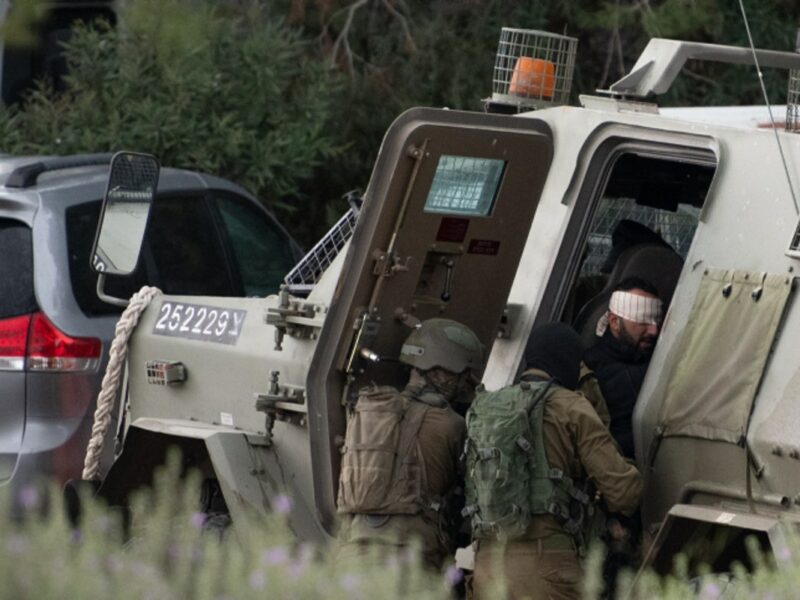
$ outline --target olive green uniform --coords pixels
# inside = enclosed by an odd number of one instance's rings
[[[407,547],[410,541],[415,538],[421,543],[423,565],[431,569],[440,569],[445,560],[453,555],[455,549],[444,512],[446,500],[457,484],[459,469],[459,461],[466,434],[464,419],[452,410],[442,396],[428,390],[423,392],[424,381],[413,372],[411,379],[403,393],[415,398],[409,410],[425,410],[417,440],[417,449],[423,467],[422,496],[435,507],[422,507],[419,514],[372,515],[354,514],[342,515],[338,537],[338,560],[362,560],[368,550],[375,551],[379,557],[395,554]]]
[[[562,470],[577,482],[591,478],[609,510],[629,515],[636,510],[642,491],[642,479],[636,468],[622,457],[608,431],[590,402],[581,394],[559,387],[548,396],[543,416],[543,431],[545,448],[550,466]],[[479,540],[473,582],[475,597],[490,597],[492,572],[497,560],[497,552],[503,552],[502,562],[509,599],[579,598],[582,569],[574,541],[550,514],[535,516],[523,537],[506,544],[490,540]],[[544,371],[530,370],[525,374],[548,378]]]
[[[581,361],[579,385],[577,391],[584,395],[595,410],[603,423],[608,428],[610,425],[610,415],[597,378],[594,372],[583,362]]]

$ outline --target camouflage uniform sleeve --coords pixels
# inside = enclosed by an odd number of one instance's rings
[[[625,459],[620,453],[610,434],[589,402],[579,395],[571,407],[572,416],[570,420],[574,427],[575,443],[579,459],[585,470],[603,496],[609,511],[630,515],[637,509],[643,490],[643,484],[641,476],[636,467]]]
[[[579,386],[577,391],[584,395],[595,410],[606,428],[610,427],[610,417],[606,402],[604,398],[595,373],[587,367],[585,363],[581,362]]]

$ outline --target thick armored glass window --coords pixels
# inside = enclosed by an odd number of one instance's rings
[[[425,212],[467,215],[486,216],[490,214],[497,194],[506,164],[504,160],[448,155],[442,155],[439,159],[434,177],[425,204]]]

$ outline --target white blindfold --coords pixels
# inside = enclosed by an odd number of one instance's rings
[[[596,329],[596,335],[602,338],[608,326],[608,314],[612,313],[626,320],[642,324],[659,324],[663,315],[663,304],[661,300],[653,297],[640,295],[625,291],[614,291],[611,296],[608,310],[598,321]]]

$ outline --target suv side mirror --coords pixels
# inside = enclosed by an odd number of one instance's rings
[[[111,159],[108,179],[97,231],[91,257],[92,268],[99,274],[97,292],[100,299],[113,304],[125,306],[129,301],[108,296],[103,291],[105,275],[128,275],[134,271],[138,263],[141,247],[158,182],[160,166],[156,158],[152,155],[129,152],[118,152]]]
[[[133,272],[137,265],[151,205],[155,195],[159,174],[159,164],[154,156],[129,152],[118,152],[111,159],[108,182],[92,254],[92,266],[95,271],[102,274],[127,275]]]

